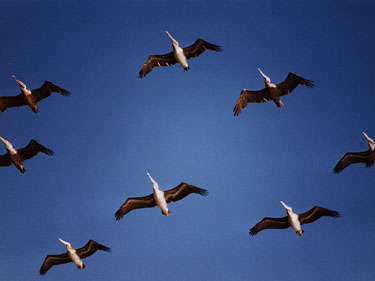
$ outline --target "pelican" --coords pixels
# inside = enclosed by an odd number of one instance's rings
[[[32,90],[28,89],[24,83],[18,80],[13,74],[12,77],[20,86],[22,93],[16,96],[6,96],[0,97],[0,108],[1,112],[5,111],[7,108],[20,106],[27,105],[31,108],[34,113],[37,113],[38,111],[37,103],[43,99],[51,95],[51,93],[55,92],[59,93],[64,96],[68,96],[71,94],[66,90],[61,88],[55,84],[49,81],[45,81],[43,85],[40,88]]]
[[[287,205],[282,201],[279,202],[285,207],[288,216],[280,218],[272,218],[266,217],[264,218],[252,228],[250,230],[249,234],[252,236],[265,229],[283,229],[288,228],[291,226],[296,233],[300,236],[304,233],[304,231],[301,226],[303,224],[310,223],[315,221],[323,216],[330,216],[337,219],[340,215],[338,212],[327,209],[322,207],[316,206],[311,209],[305,213],[299,214],[294,213],[291,207]]]
[[[367,138],[369,148],[367,151],[361,152],[347,152],[339,161],[334,168],[334,173],[338,173],[340,172],[348,166],[355,163],[366,163],[366,167],[368,168],[372,166],[375,162],[375,147],[374,140],[367,136],[368,135],[364,132],[361,133],[365,136],[366,140]]]
[[[218,52],[221,52],[222,50],[220,46],[212,44],[200,38],[197,39],[194,44],[188,47],[184,48],[179,47],[179,43],[166,31],[167,36],[172,40],[173,51],[167,54],[161,55],[153,55],[151,54],[143,66],[139,73],[139,78],[143,78],[145,76],[156,66],[168,66],[176,64],[177,62],[183,67],[185,71],[189,71],[189,66],[187,62],[188,59],[201,55],[206,49]]]
[[[146,208],[157,206],[160,208],[163,215],[168,216],[171,212],[168,208],[167,203],[174,202],[182,199],[192,193],[196,193],[205,196],[208,194],[208,191],[204,189],[183,182],[174,188],[166,191],[161,191],[157,182],[153,179],[149,173],[147,173],[148,176],[153,185],[153,193],[147,196],[141,197],[128,198],[125,203],[121,206],[115,214],[116,220],[118,221],[126,214],[131,211],[135,209]]]
[[[98,250],[102,250],[110,253],[110,248],[100,244],[93,240],[89,240],[87,244],[81,248],[76,250],[77,249],[72,248],[70,243],[65,241],[60,238],[58,238],[62,243],[66,245],[67,251],[66,253],[58,255],[47,255],[40,269],[40,274],[45,275],[46,273],[52,266],[71,262],[75,263],[79,269],[84,269],[85,265],[83,264],[82,259],[92,255]]]
[[[307,87],[308,88],[313,88],[314,86],[313,81],[304,78],[289,71],[288,77],[282,82],[277,84],[272,84],[270,78],[263,73],[259,67],[258,69],[259,73],[261,74],[265,81],[265,85],[266,87],[261,90],[256,91],[252,90],[243,89],[238,100],[237,101],[233,110],[235,116],[238,116],[246,106],[249,103],[261,103],[266,102],[271,100],[280,108],[284,105],[279,98],[292,92],[299,84]]]
[[[36,141],[32,139],[27,146],[21,149],[14,149],[11,143],[0,136],[0,140],[6,145],[7,154],[0,155],[0,166],[9,166],[13,163],[15,166],[21,173],[25,173],[25,169],[23,165],[23,161],[29,159],[33,157],[40,152],[42,152],[50,156],[54,154],[53,151],[45,147]]]

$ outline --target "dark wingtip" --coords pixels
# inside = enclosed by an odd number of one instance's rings
[[[338,218],[342,215],[338,212],[335,212],[332,216],[334,218]]]
[[[118,211],[115,213],[116,221],[120,221],[121,220],[123,216],[120,212],[121,211]]]
[[[45,154],[49,156],[53,156],[54,155],[54,151],[50,150],[51,149],[46,149]]]
[[[254,228],[250,229],[249,234],[252,236],[254,236],[258,233],[253,229]]]
[[[206,197],[208,194],[209,193],[208,190],[200,188],[199,190],[199,194]]]

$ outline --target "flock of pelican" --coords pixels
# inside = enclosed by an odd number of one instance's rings
[[[168,208],[168,203],[178,201],[193,193],[203,196],[207,196],[208,190],[183,182],[169,190],[161,191],[157,182],[147,173],[153,187],[153,193],[142,197],[129,197],[120,207],[115,214],[117,222],[132,210],[143,208],[159,207],[163,215],[168,216],[171,212]],[[238,116],[249,103],[260,103],[272,101],[280,108],[284,105],[279,98],[290,93],[300,84],[308,88],[314,88],[314,82],[291,72],[282,83],[275,84],[271,83],[271,79],[258,69],[265,82],[265,88],[261,90],[251,90],[243,89],[233,109],[234,115]],[[166,33],[172,42],[173,51],[163,55],[150,55],[139,72],[139,79],[145,77],[154,67],[167,66],[179,63],[186,72],[190,69],[186,60],[199,56],[206,50],[221,52],[221,46],[216,45],[199,38],[189,47],[181,48],[178,43],[167,31]],[[283,229],[291,227],[300,237],[304,232],[301,225],[314,222],[323,216],[337,218],[341,215],[336,211],[317,206],[302,214],[296,214],[291,207],[280,201],[286,210],[287,216],[279,218],[265,217],[248,232],[252,236],[265,229]],[[8,108],[28,105],[34,113],[38,112],[37,103],[55,93],[59,93],[64,96],[69,96],[70,92],[49,81],[45,81],[39,89],[29,90],[24,83],[13,76],[12,77],[19,85],[22,92],[16,96],[0,96],[0,109],[2,113]],[[59,255],[47,255],[40,269],[40,274],[44,275],[52,266],[72,262],[80,269],[86,268],[82,260],[99,250],[110,252],[110,248],[91,240],[84,246],[78,249],[72,248],[71,244],[59,238],[60,242],[66,246],[67,252]],[[25,173],[23,161],[31,158],[40,152],[52,156],[54,152],[32,139],[26,147],[19,149],[15,149],[12,143],[0,136],[0,140],[4,143],[7,153],[0,156],[0,166],[9,166],[13,164],[21,173]],[[371,167],[375,162],[375,141],[362,132],[368,142],[369,150],[362,152],[347,152],[339,161],[334,168],[334,173],[339,173],[348,166],[355,163],[365,163],[365,167]]]

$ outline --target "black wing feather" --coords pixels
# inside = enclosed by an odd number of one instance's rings
[[[47,80],[46,80],[43,85],[39,88],[37,89],[31,90],[32,94],[36,99],[37,103],[38,102],[54,93],[54,92],[59,93],[64,96],[69,96],[70,94],[70,92],[62,88],[61,88],[52,82]]]
[[[7,153],[8,154],[0,155],[0,166],[10,166],[12,162],[11,161],[9,154]]]
[[[299,215],[299,220],[301,224],[304,224],[313,222],[317,220],[323,216],[329,216],[335,218],[341,217],[340,216],[340,214],[336,211],[330,210],[319,206],[315,206],[308,211]]]
[[[276,86],[279,90],[281,96],[291,93],[298,85],[303,85],[307,87],[308,88],[313,88],[314,86],[314,81],[309,80],[293,73],[291,72],[290,71],[287,77],[283,82],[276,84]]]
[[[241,92],[240,96],[237,101],[233,110],[235,116],[238,116],[247,105],[249,103],[261,103],[269,101],[270,99],[267,93],[266,89],[264,89],[256,91],[244,89]]]
[[[100,244],[93,240],[89,240],[87,244],[81,248],[77,249],[76,251],[82,260],[83,259],[94,254],[97,250],[102,250],[110,253],[111,249],[101,244]]]
[[[0,108],[1,112],[3,112],[8,108],[12,107],[16,107],[20,106],[27,105],[24,98],[24,94],[23,93],[16,96],[6,96],[0,97]]]
[[[182,182],[182,183],[175,187],[175,188],[165,191],[164,190],[164,195],[168,204],[170,202],[175,202],[182,199],[192,193],[196,193],[201,195],[203,196],[207,196],[208,192],[206,189],[204,189]]]
[[[22,160],[26,160],[31,158],[33,157],[40,152],[42,152],[49,156],[51,156],[55,153],[53,151],[45,147],[36,141],[32,139],[26,147],[17,150],[18,154],[21,156]]]
[[[338,173],[340,172],[348,166],[355,163],[367,163],[370,157],[370,155],[369,151],[365,151],[363,152],[347,152],[339,161],[334,168],[334,173]]]
[[[144,64],[142,68],[139,73],[139,78],[141,78],[141,79],[147,75],[154,67],[163,66],[168,66],[173,65],[177,63],[177,61],[174,57],[173,52],[163,55],[150,55],[146,62]]]
[[[250,229],[249,234],[252,236],[256,235],[259,232],[265,229],[284,229],[290,227],[287,216],[285,217],[279,218],[275,218],[265,217],[252,228]]]
[[[220,46],[213,44],[210,43],[200,38],[198,38],[195,42],[195,43],[188,47],[183,48],[184,53],[187,59],[193,58],[198,56],[202,54],[206,49],[218,52],[220,52],[222,51],[221,46]]]
[[[65,254],[55,255],[47,255],[40,269],[40,275],[45,275],[46,273],[52,266],[62,264],[71,262],[71,260],[68,255],[68,253],[63,253]]]
[[[154,207],[156,206],[156,202],[153,196],[153,194],[149,194],[151,195],[140,197],[128,198],[122,205],[115,214],[116,220],[118,221],[125,215],[129,212],[135,209],[146,208]]]

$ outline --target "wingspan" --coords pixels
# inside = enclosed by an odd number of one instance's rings
[[[68,253],[63,253],[65,254],[55,255],[47,255],[40,269],[40,275],[45,275],[46,273],[52,266],[62,264],[71,262],[71,260],[68,255]]]
[[[51,156],[55,153],[53,151],[45,147],[36,141],[32,139],[26,147],[17,150],[18,154],[21,156],[22,160],[26,160],[31,158],[33,157],[40,152],[42,152],[46,154],[47,155]]]
[[[261,103],[269,101],[271,99],[267,96],[267,92],[266,89],[264,89],[256,91],[244,89],[241,92],[240,96],[237,101],[233,110],[235,116],[238,116],[247,105],[249,103]]]
[[[83,259],[93,254],[98,250],[102,250],[110,253],[111,249],[101,244],[100,244],[93,240],[89,240],[87,244],[81,248],[77,249],[76,251],[82,260]]]
[[[12,107],[16,107],[20,106],[27,105],[24,98],[24,94],[20,94],[16,96],[6,96],[0,97],[0,108],[1,112],[3,112],[8,108]]]
[[[212,44],[200,38],[198,38],[193,45],[190,46],[182,49],[187,59],[199,56],[200,55],[207,49],[208,50],[217,51],[215,52],[220,52],[222,51],[221,46],[215,45],[216,44]]]
[[[347,152],[339,161],[334,168],[334,173],[338,173],[340,172],[348,166],[355,163],[367,163],[367,162],[369,158],[369,151],[365,151],[363,152]]]
[[[299,220],[301,224],[304,224],[313,222],[317,220],[323,216],[329,216],[335,218],[341,217],[340,216],[340,215],[337,211],[333,211],[322,207],[316,206],[314,207],[308,211],[302,214],[299,214]]]
[[[275,218],[265,217],[252,228],[250,229],[249,234],[252,236],[256,235],[259,232],[265,229],[284,229],[290,227],[287,216],[285,217],[279,218]]]
[[[175,202],[182,199],[192,193],[196,193],[201,195],[203,196],[207,196],[209,192],[205,189],[204,189],[182,182],[182,183],[175,187],[175,188],[165,191],[164,190],[164,195],[168,204],[170,202]]]
[[[153,194],[149,194],[151,195],[140,197],[128,198],[125,203],[121,206],[115,214],[116,220],[118,221],[125,215],[129,212],[135,209],[146,208],[154,207],[156,206],[156,202],[153,196]]]
[[[70,94],[70,92],[62,88],[61,88],[52,82],[47,80],[46,80],[43,85],[39,88],[31,91],[34,96],[38,102],[43,99],[49,96],[54,92],[59,93],[64,96],[69,96]]]
[[[283,82],[276,84],[276,86],[279,90],[281,96],[291,93],[298,85],[303,85],[307,87],[308,88],[313,88],[314,86],[314,81],[309,80],[293,73],[291,72],[290,71],[287,77]]]
[[[163,55],[150,55],[146,62],[144,64],[142,68],[139,73],[139,78],[141,78],[141,79],[147,75],[154,67],[167,66],[173,65],[177,63],[177,61],[174,57],[173,52]]]

